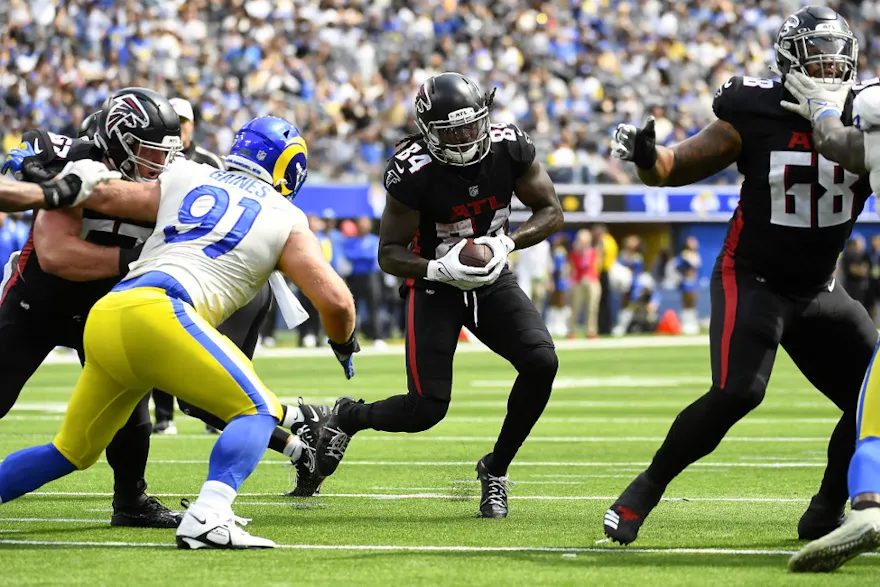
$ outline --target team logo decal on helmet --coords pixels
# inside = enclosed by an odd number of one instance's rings
[[[147,128],[150,123],[149,117],[140,101],[132,94],[124,94],[113,98],[106,119],[106,133],[111,134],[122,126],[133,129],[138,128]]]

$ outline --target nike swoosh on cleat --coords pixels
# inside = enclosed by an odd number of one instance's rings
[[[205,524],[206,522],[206,518],[203,519],[198,517],[197,515],[190,513],[191,516],[197,521],[201,524]]]
[[[312,413],[312,415],[311,420],[315,422],[319,422],[319,418],[316,411],[312,407],[308,406],[308,408]]]

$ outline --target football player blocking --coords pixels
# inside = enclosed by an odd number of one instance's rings
[[[810,122],[780,104],[793,99],[780,81],[734,76],[717,91],[713,106],[718,119],[693,137],[670,148],[656,146],[652,119],[642,129],[626,124],[618,126],[612,146],[614,156],[636,163],[641,180],[650,185],[686,185],[711,176],[735,162],[744,176],[739,206],[730,221],[727,236],[712,273],[710,342],[712,385],[709,391],[679,414],[647,470],[633,481],[604,515],[604,533],[624,545],[632,542],[669,483],[687,466],[713,451],[729,428],[762,402],[780,343],[807,379],[843,412],[828,444],[828,463],[819,489],[798,524],[798,537],[815,540],[836,529],[841,523],[847,498],[847,471],[853,452],[861,384],[877,342],[877,331],[866,310],[848,296],[832,277],[836,259],[871,191],[863,166],[854,172],[816,152]],[[786,19],[777,36],[775,70],[784,80],[799,73],[821,86],[852,82],[856,77],[857,43],[844,19],[827,7],[805,7]],[[840,126],[852,123],[852,96],[862,89],[854,86],[837,113]]]
[[[494,449],[476,462],[477,474],[482,486],[480,509],[482,517],[503,518],[508,514],[506,470],[548,402],[558,365],[554,345],[540,315],[506,267],[507,256],[513,249],[529,247],[547,238],[562,226],[562,211],[550,178],[537,160],[531,138],[514,125],[490,125],[489,116],[493,96],[482,93],[475,83],[461,74],[449,72],[429,78],[418,91],[415,102],[417,134],[405,138],[385,169],[386,204],[380,228],[379,262],[384,272],[407,279],[400,292],[406,301],[406,365],[408,393],[371,403],[341,397],[318,438],[317,469],[324,475],[334,474],[353,435],[364,429],[414,433],[432,428],[445,417],[451,397],[453,356],[463,325],[519,372],[508,401],[508,411]],[[458,257],[470,236],[475,244],[491,246],[493,257],[486,266],[465,266]],[[534,214],[515,231],[506,235],[511,198],[514,193]]]
[[[787,101],[782,105],[811,122],[816,150],[829,159],[838,163],[853,173],[869,175],[872,188],[876,194],[880,189],[880,110],[880,80],[875,79],[855,87],[847,80],[832,84],[821,84],[800,73],[791,73],[784,83],[794,101]],[[795,572],[823,572],[832,571],[860,553],[876,549],[880,544],[880,376],[877,371],[877,349],[875,349],[865,377],[858,406],[856,448],[849,467],[848,483],[852,509],[841,527],[809,544],[791,558],[788,566]],[[859,93],[852,102],[853,126],[845,126],[840,119],[854,90]]]
[[[247,357],[214,327],[251,299],[277,267],[289,276],[313,301],[348,379],[354,375],[351,355],[358,350],[354,337],[355,311],[349,291],[327,262],[302,213],[280,194],[294,194],[305,178],[305,146],[295,127],[281,119],[266,117],[248,123],[238,132],[224,171],[186,161],[177,162],[152,184],[115,184],[105,188],[132,218],[158,222],[130,274],[92,307],[83,337],[87,360],[72,397],[61,430],[52,443],[12,453],[0,465],[0,501],[7,502],[50,481],[93,464],[149,388],[158,387],[228,422],[211,452],[208,477],[195,503],[189,506],[176,533],[180,548],[263,548],[275,546],[272,541],[252,536],[239,527],[231,506],[240,485],[254,469],[283,413],[276,396],[261,383]]]

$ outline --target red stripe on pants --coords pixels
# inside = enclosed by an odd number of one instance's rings
[[[729,362],[730,345],[736,320],[738,296],[735,268],[735,253],[743,226],[741,206],[737,211],[726,239],[724,246],[725,250],[721,268],[722,287],[724,295],[724,318],[721,345],[721,373],[720,388],[725,389],[727,379]]]
[[[409,293],[407,304],[407,320],[408,354],[410,370],[415,384],[416,390],[419,395],[423,396],[418,371],[416,357],[416,340],[415,335],[414,312],[415,289],[411,287]]]

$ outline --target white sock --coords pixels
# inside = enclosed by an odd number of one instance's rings
[[[287,405],[284,417],[281,422],[281,426],[290,429],[296,424],[304,421],[304,417],[300,408],[298,407]]]
[[[237,495],[237,491],[230,486],[222,482],[209,480],[204,483],[195,504],[221,512],[232,512],[231,506]]]
[[[297,461],[302,454],[303,444],[300,438],[295,435],[289,436],[286,444],[282,451],[285,456],[291,459],[291,461]]]

